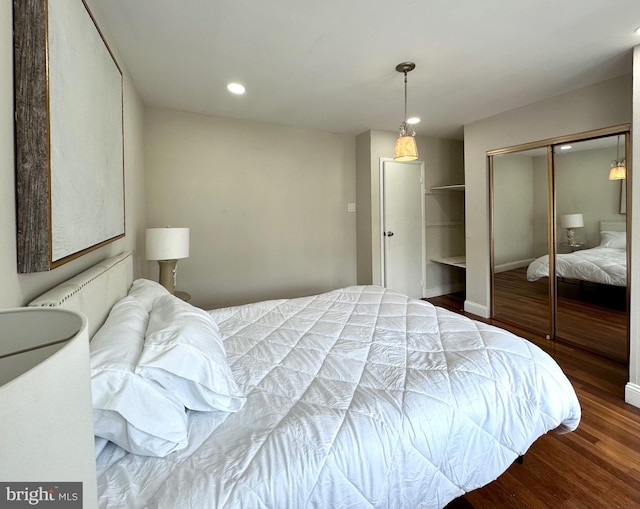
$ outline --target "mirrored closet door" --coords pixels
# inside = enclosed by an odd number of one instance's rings
[[[496,150],[489,153],[491,188],[492,254],[492,318],[533,332],[547,338],[571,344],[620,362],[628,361],[628,302],[626,184],[630,171],[625,163],[628,146],[628,125],[524,146]]]
[[[548,277],[532,281],[528,279],[527,269],[532,259],[545,256],[548,252],[548,212],[549,208],[548,189],[547,149],[543,147],[492,156],[492,191],[493,205],[492,209],[493,229],[493,318],[525,328],[547,337],[551,336],[550,294]]]

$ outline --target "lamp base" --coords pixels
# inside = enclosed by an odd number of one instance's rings
[[[567,228],[567,241],[569,246],[574,246],[575,244],[575,232],[573,228]]]
[[[158,260],[159,266],[159,280],[160,284],[166,288],[172,296],[175,292],[176,281],[177,267],[177,259],[172,260]]]

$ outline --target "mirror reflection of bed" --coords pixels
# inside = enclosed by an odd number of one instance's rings
[[[624,181],[607,179],[611,161],[616,159],[621,139],[623,149],[626,136],[614,134],[580,141],[530,148],[492,156],[493,245],[493,318],[590,351],[622,363],[628,360],[626,217],[621,196],[624,191]],[[555,291],[549,288],[549,256],[548,239],[552,213],[555,213]],[[553,171],[550,170],[549,160],[553,160]],[[569,144],[571,149],[560,149]]]

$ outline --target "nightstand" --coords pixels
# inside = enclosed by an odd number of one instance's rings
[[[577,243],[570,245],[567,243],[560,243],[558,246],[558,254],[566,254],[586,249],[589,247],[584,243]]]
[[[588,246],[584,243],[576,243],[574,244],[569,246],[570,251],[572,252],[588,249]]]

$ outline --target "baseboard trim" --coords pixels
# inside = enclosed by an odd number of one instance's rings
[[[628,382],[625,387],[625,402],[636,407],[640,407],[640,385],[634,383]]]
[[[523,267],[527,267],[535,258],[531,258],[529,259],[519,260],[498,265],[495,268],[495,272],[498,273],[515,269]]]
[[[465,300],[464,305],[464,311],[484,318],[489,318],[490,314],[489,313],[489,309],[487,306],[478,304],[469,300]]]

